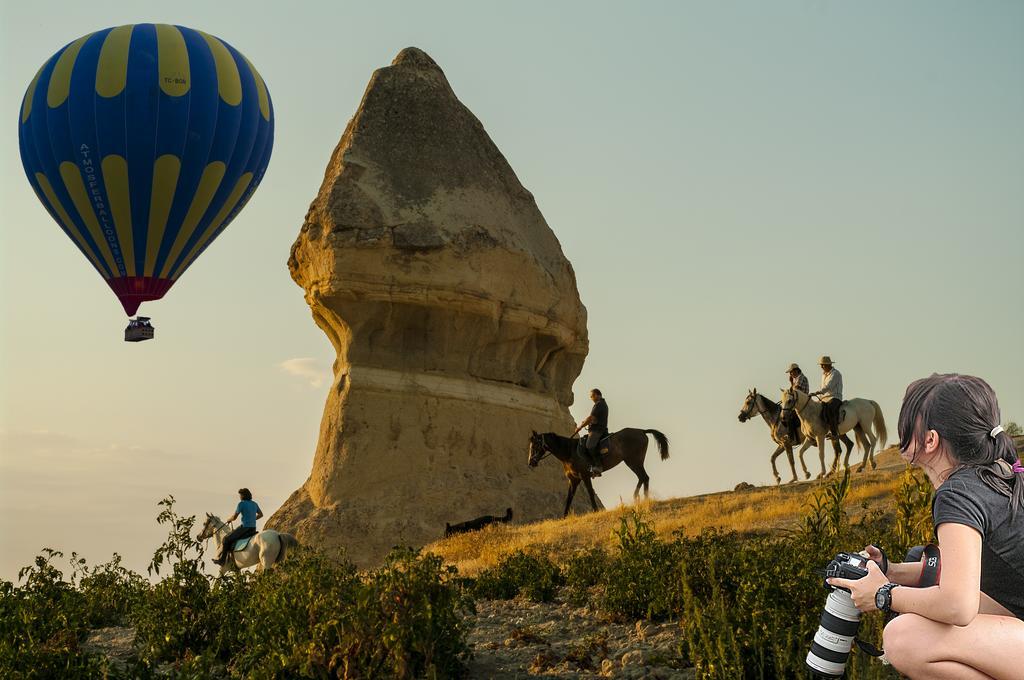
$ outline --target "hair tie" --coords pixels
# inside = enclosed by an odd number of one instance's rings
[[[1019,459],[1013,463],[1012,468],[1012,472],[1019,474],[1024,474],[1024,465],[1022,465],[1021,460]]]
[[[990,431],[989,436],[994,439],[998,434],[1004,431],[1002,425],[998,425]]]

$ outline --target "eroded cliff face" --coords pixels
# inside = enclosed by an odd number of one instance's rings
[[[343,547],[360,566],[377,563],[393,545],[421,545],[442,535],[445,525],[513,507],[517,522],[560,515],[567,489],[558,461],[546,460],[535,470],[526,466],[530,430],[571,433],[572,387],[587,354],[586,310],[580,301],[573,270],[535,203],[475,116],[457,99],[440,68],[422,51],[409,47],[372,76],[361,103],[336,148],[288,261],[292,277],[303,288],[314,319],[335,347],[334,381],[327,399],[311,475],[267,524],[297,534],[301,541]],[[575,507],[590,506],[582,486]]]

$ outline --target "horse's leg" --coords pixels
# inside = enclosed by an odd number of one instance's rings
[[[809,479],[811,475],[808,469],[807,469],[803,455],[803,451],[807,448],[805,447],[798,450],[798,454],[799,460],[805,476],[805,479]],[[790,450],[792,450],[792,445],[790,445]]]
[[[772,454],[770,459],[774,477],[777,485],[781,483],[781,479],[776,466],[776,459],[786,447],[782,444],[779,444]],[[792,453],[790,449],[789,454],[791,466],[793,464]],[[794,471],[794,479],[795,477],[795,469]]]
[[[577,487],[579,483],[579,480],[570,480],[570,484],[564,511],[563,516],[564,518],[568,515],[573,498]]]
[[[787,448],[787,453],[790,459],[791,465],[794,467],[793,472],[793,478],[790,483],[796,482],[798,478],[795,471],[793,446],[790,443]],[[810,473],[807,469],[802,454],[799,458],[806,479],[810,477]]]
[[[807,441],[804,446],[807,448],[812,444],[817,445],[819,453],[819,458],[821,466],[821,472],[817,478],[820,479],[826,476],[824,458],[824,444],[820,437],[816,435],[812,435]]]
[[[644,487],[645,493],[645,498],[648,493],[647,489],[649,481],[649,478],[646,472],[642,461],[638,463],[624,460],[628,468],[636,474],[638,481],[633,494],[634,502],[638,499],[641,487]]]
[[[840,442],[838,438],[834,439],[830,439],[833,447],[834,453],[834,457],[833,470],[835,470],[838,466],[839,461],[842,456],[842,450]],[[848,465],[848,458],[847,460],[847,467]]]
[[[598,511],[598,506],[597,506],[595,493],[592,484],[592,480],[588,477],[583,480],[590,499],[593,511]]]
[[[860,467],[864,469],[866,466],[868,459],[870,459],[874,470],[877,466],[874,460],[874,449],[877,443],[878,439],[873,430],[873,426],[869,423],[864,429],[866,438],[868,442],[865,452],[864,459]]]
[[[798,452],[798,455],[805,474],[805,479],[809,479],[811,475],[806,465],[804,455],[807,449],[809,449],[813,444],[813,440],[809,437],[805,439]]]
[[[840,440],[846,449],[846,459],[848,460],[851,452],[854,447],[854,443],[847,434],[844,433],[840,435]]]
[[[834,458],[833,463],[828,474],[835,474],[839,469],[841,457],[841,450],[838,442],[834,440]],[[821,435],[820,442],[822,446],[829,440],[827,434]]]

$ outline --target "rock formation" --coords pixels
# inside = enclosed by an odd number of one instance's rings
[[[321,189],[310,208],[289,260],[290,275],[303,288],[314,319],[338,352],[311,475],[267,524],[297,534],[302,542],[342,547],[362,567],[378,562],[393,545],[422,545],[443,535],[444,525],[513,508],[517,522],[560,516],[567,488],[559,463],[549,459],[532,470],[526,465],[530,430],[571,433],[572,386],[588,352],[586,317],[572,268],[535,203],[477,119],[454,95],[444,73],[426,53],[409,47],[372,78],[329,163]],[[590,510],[582,486],[575,501],[577,510]]]

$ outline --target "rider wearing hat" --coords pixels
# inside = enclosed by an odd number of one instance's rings
[[[823,371],[821,389],[811,394],[810,396],[819,396],[823,407],[821,413],[822,418],[832,437],[838,437],[838,429],[840,421],[840,411],[843,400],[842,396],[843,386],[842,377],[839,371],[834,368],[830,357],[827,355],[820,357],[819,364]]]
[[[791,363],[787,371],[789,378],[791,387],[796,389],[805,393],[809,393],[809,382],[807,377],[796,363]],[[788,427],[790,440],[795,443],[798,439],[799,417],[794,410],[789,412],[786,418],[786,424]]]

